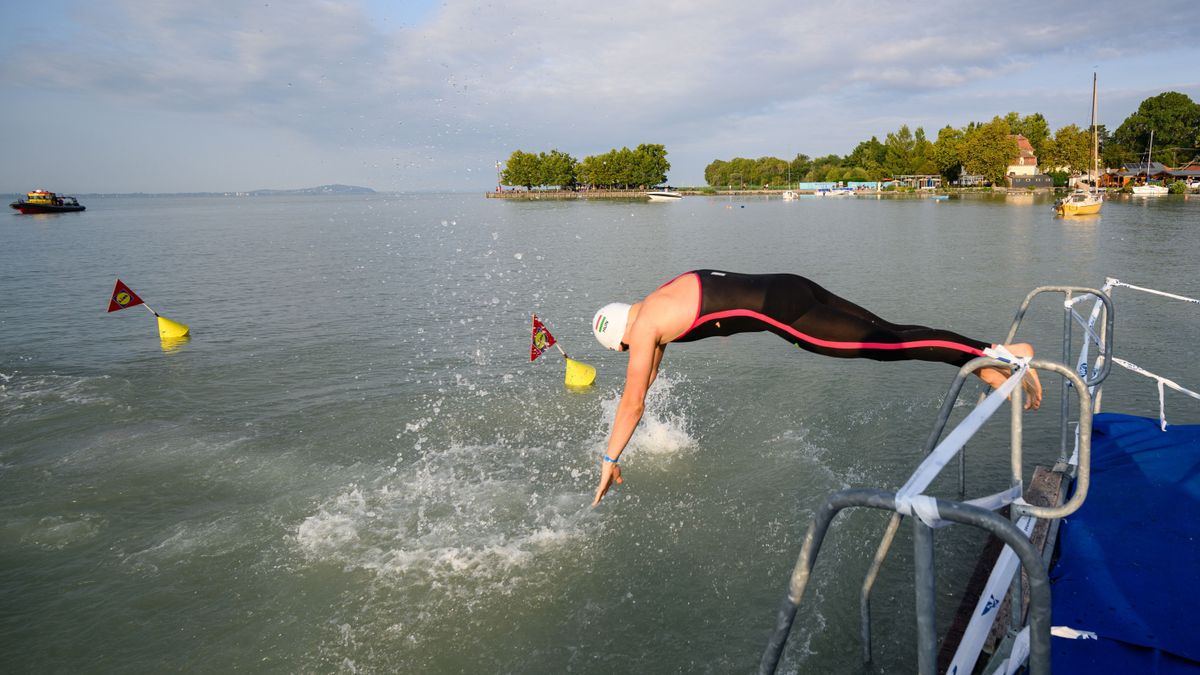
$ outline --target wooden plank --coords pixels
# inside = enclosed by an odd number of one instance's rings
[[[1066,475],[1042,466],[1036,466],[1033,477],[1025,488],[1025,499],[1028,503],[1039,506],[1053,506],[1059,503],[1059,495],[1066,480]],[[1000,608],[995,622],[984,645],[984,651],[991,655],[1007,631],[1011,620],[1010,596],[1006,596]],[[1039,552],[1043,551],[1046,541],[1050,522],[1043,519],[1038,519],[1031,534],[1030,540]],[[1029,597],[1027,573],[1022,568],[1022,602],[1019,614],[1023,621],[1028,608]]]

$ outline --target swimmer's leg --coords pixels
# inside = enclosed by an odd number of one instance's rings
[[[862,307],[840,297],[808,279],[795,275],[780,275],[773,281],[768,298],[768,313],[791,329],[772,328],[776,334],[808,351],[838,358],[867,358],[880,361],[919,360],[941,362],[960,367],[993,345],[946,330],[913,324],[902,325],[890,322]],[[1036,370],[1030,369],[1022,383],[1026,396],[1026,408],[1035,409],[1041,405],[1042,389]],[[1012,374],[1007,369],[986,368],[976,371],[977,375],[995,389]],[[1031,358],[1034,350],[1027,343],[1005,345],[1014,356]]]
[[[917,360],[941,362],[960,367],[971,359],[981,355],[990,344],[969,338],[951,331],[916,325],[902,325],[891,323],[861,308],[846,310],[844,306],[833,304],[817,304],[791,324],[790,338],[799,346],[809,351],[839,358],[865,358],[882,361]]]

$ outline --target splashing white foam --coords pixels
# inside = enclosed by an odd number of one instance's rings
[[[695,448],[696,444],[689,431],[689,421],[686,414],[687,405],[679,390],[686,381],[685,377],[679,375],[665,376],[660,375],[648,392],[642,420],[626,448],[635,453],[652,456],[675,456]],[[606,424],[604,436],[598,443],[603,446],[609,436],[620,394],[616,392],[601,403]]]
[[[453,445],[439,452],[429,451],[412,466],[380,479],[370,486],[350,485],[298,524],[295,536],[299,547],[310,562],[331,562],[345,567],[401,577],[412,584],[474,594],[481,590],[510,589],[512,579],[544,553],[564,548],[587,534],[586,503],[575,493],[550,494],[518,463],[495,463],[495,455],[513,456],[513,449],[494,446]]]
[[[77,376],[50,374],[26,375],[18,371],[11,374],[0,373],[0,402],[16,410],[29,406],[60,405],[87,405],[95,403],[107,404],[113,401],[103,390],[109,375],[91,376]]]

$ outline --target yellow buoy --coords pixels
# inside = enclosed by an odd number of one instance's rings
[[[579,362],[569,358],[565,358],[566,362],[565,384],[569,387],[584,387],[589,386],[594,382],[596,375],[596,369],[592,366]]]
[[[184,337],[188,335],[190,330],[188,326],[168,319],[162,316],[158,316],[157,318],[160,337],[164,339],[175,339]]]
[[[160,340],[163,352],[168,353],[173,353],[178,351],[191,340],[191,336],[186,336],[175,338],[162,337]]]

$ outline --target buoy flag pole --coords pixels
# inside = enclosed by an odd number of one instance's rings
[[[141,299],[137,294],[118,278],[111,296],[107,312],[113,312],[143,304],[156,318],[161,339],[176,339],[186,337],[189,333],[190,329],[187,325],[176,322],[160,315]]]
[[[533,318],[533,325],[531,351],[531,362],[553,345],[562,355],[566,364],[564,383],[569,387],[585,387],[591,385],[594,381],[596,374],[595,368],[589,365],[571,359],[535,314]]]

